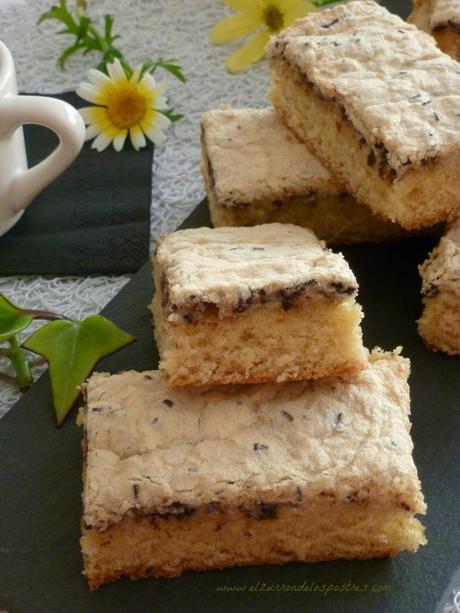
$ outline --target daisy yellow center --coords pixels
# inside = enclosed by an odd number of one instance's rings
[[[283,14],[276,6],[272,6],[265,9],[264,20],[269,29],[273,31],[277,31],[281,30],[283,26],[284,18]]]
[[[137,91],[125,91],[113,97],[107,107],[107,112],[113,124],[120,129],[126,129],[135,125],[141,121],[145,114],[146,110],[146,103],[145,98],[140,95]]]

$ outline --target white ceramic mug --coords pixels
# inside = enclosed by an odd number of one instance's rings
[[[85,125],[77,110],[67,103],[56,99],[38,96],[18,96],[15,68],[12,57],[7,47],[0,40],[0,236],[9,230],[18,220],[36,195],[66,169],[79,153],[84,141]],[[31,123],[44,126],[55,132],[60,141],[56,149],[45,159],[32,168],[28,169],[22,125]]]

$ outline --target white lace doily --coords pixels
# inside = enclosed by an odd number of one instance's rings
[[[170,84],[169,93],[174,107],[186,117],[174,126],[164,147],[156,150],[151,213],[153,239],[161,233],[174,230],[199,202],[204,193],[199,167],[199,120],[203,111],[225,104],[236,106],[265,106],[269,79],[268,69],[261,63],[242,75],[230,76],[224,69],[225,59],[239,44],[213,46],[209,41],[210,30],[225,14],[224,5],[217,0],[88,0],[91,15],[112,14],[115,18],[115,31],[122,35],[119,44],[132,64],[140,63],[151,57],[176,58],[188,78],[185,86],[165,74],[164,79]],[[29,92],[56,93],[74,89],[87,70],[96,64],[96,58],[71,58],[64,73],[58,67],[55,60],[66,44],[66,38],[52,35],[59,27],[50,22],[37,27],[37,17],[58,0],[3,0],[0,4],[1,37],[10,49],[15,60],[20,90]],[[99,311],[127,282],[128,276],[116,277],[71,278],[49,279],[41,277],[0,278],[0,290],[17,303],[32,308],[48,308],[76,318]],[[0,383],[0,416],[6,412],[18,398],[18,393],[10,386]]]

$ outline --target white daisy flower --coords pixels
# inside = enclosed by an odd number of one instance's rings
[[[166,84],[157,82],[151,74],[146,72],[141,76],[141,66],[137,67],[129,80],[119,60],[115,59],[113,63],[107,65],[108,75],[94,68],[88,72],[88,81],[82,82],[76,92],[82,98],[96,105],[79,109],[86,126],[86,140],[95,139],[91,147],[101,152],[112,142],[115,150],[120,151],[124,146],[128,133],[133,147],[138,150],[146,145],[146,137],[156,144],[162,144],[166,138],[165,131],[171,122],[161,111],[167,109],[167,101],[165,95]]]

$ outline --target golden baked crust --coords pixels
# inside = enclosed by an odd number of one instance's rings
[[[313,379],[331,375],[352,376],[364,368],[366,363],[366,353],[363,347],[360,323],[363,317],[361,308],[351,297],[339,303],[328,299],[311,299],[282,309],[267,305],[249,309],[238,316],[221,319],[209,316],[204,320],[187,323],[170,322],[165,318],[157,292],[152,307],[155,323],[155,337],[160,356],[160,369],[165,379],[174,385],[212,385],[243,383],[274,382]]]
[[[396,354],[375,352],[366,368],[353,383],[334,379],[288,384],[189,389],[168,386],[157,371],[143,373],[127,372],[111,376],[96,373],[86,384],[86,406],[79,417],[85,432],[85,456],[82,541],[86,573],[93,586],[117,576],[175,576],[187,568],[221,567],[225,565],[391,555],[405,548],[413,550],[424,541],[423,530],[413,514],[426,512],[413,458],[409,416],[408,361]],[[246,530],[254,531],[253,546]]]
[[[83,526],[81,543],[85,559],[85,573],[91,590],[123,576],[133,579],[144,577],[177,577],[187,570],[215,570],[235,566],[265,564],[283,564],[287,562],[312,562],[342,559],[365,559],[393,556],[402,551],[415,551],[426,542],[423,525],[403,507],[384,508],[363,502],[343,503],[324,498],[320,503],[265,507],[265,514],[258,516],[236,510],[197,510],[192,514],[172,519],[155,516],[128,518],[102,532]]]

